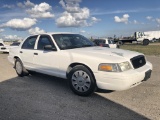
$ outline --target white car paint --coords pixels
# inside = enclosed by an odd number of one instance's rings
[[[119,49],[106,48],[102,47],[90,47],[80,48],[61,50],[58,46],[54,40],[52,36],[54,34],[60,34],[58,33],[47,33],[44,35],[49,35],[51,38],[57,49],[57,51],[49,51],[37,50],[37,42],[40,35],[39,34],[33,50],[29,50],[21,49],[22,46],[25,40],[23,41],[19,47],[13,48],[11,49],[9,54],[8,59],[12,64],[15,64],[15,57],[16,57],[20,58],[23,64],[26,69],[31,70],[38,72],[63,78],[67,79],[67,75],[66,74],[69,66],[73,63],[80,63],[86,66],[91,69],[96,80],[96,85],[97,83],[98,88],[112,90],[125,90],[140,84],[145,77],[145,72],[149,70],[152,70],[152,64],[149,62],[147,60],[145,65],[139,68],[135,69],[132,64],[130,60],[132,58],[140,55],[144,56],[143,54],[136,52]],[[122,72],[108,72],[100,71],[98,70],[98,66],[102,63],[119,63],[124,62],[126,61],[130,62],[131,68],[132,69]],[[38,55],[33,54],[36,52]],[[68,33],[64,33],[62,34],[66,34]]]

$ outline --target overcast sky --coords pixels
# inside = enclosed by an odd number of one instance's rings
[[[121,36],[128,36],[132,34],[136,31],[143,31],[160,30],[160,0],[1,0],[0,5],[0,39],[19,39],[27,37],[30,34],[34,34],[46,32],[71,32],[78,33],[82,34],[87,37],[109,37],[109,36],[113,37],[114,35]]]

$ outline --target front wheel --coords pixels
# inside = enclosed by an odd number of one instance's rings
[[[77,66],[76,66],[70,71],[69,76],[69,83],[72,91],[76,94],[82,96],[88,96],[94,92],[96,88],[96,83],[94,78],[92,74],[85,66],[79,65]]]
[[[15,62],[15,68],[17,75],[21,77],[25,76],[29,74],[27,70],[24,68],[23,64],[19,58],[17,58]]]

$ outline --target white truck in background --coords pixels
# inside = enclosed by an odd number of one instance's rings
[[[134,42],[138,43],[142,43],[144,45],[149,45],[150,42],[152,42],[152,38],[148,35],[147,35],[143,32],[135,32],[133,37],[129,37],[125,39],[124,38],[116,40],[113,40],[119,45],[123,45],[125,43],[136,43]]]
[[[160,31],[147,31],[143,33],[146,35],[151,39],[152,39],[153,43],[154,42],[159,39],[160,39]]]

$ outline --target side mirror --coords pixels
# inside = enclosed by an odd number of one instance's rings
[[[44,48],[44,50],[57,51],[57,49],[56,48],[51,46],[52,45],[45,45]]]

